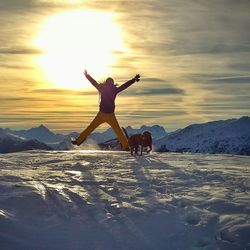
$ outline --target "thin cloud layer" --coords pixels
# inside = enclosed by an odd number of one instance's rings
[[[56,0],[52,1],[42,0],[16,0],[10,1],[0,0],[0,61],[0,82],[2,90],[0,97],[2,107],[9,108],[9,115],[4,109],[0,109],[0,126],[21,127],[35,125],[39,122],[49,124],[55,128],[69,130],[85,127],[98,109],[98,94],[95,89],[81,90],[69,90],[50,88],[46,84],[46,77],[35,63],[35,58],[44,52],[32,45],[32,40],[39,29],[41,22],[55,13],[76,9],[89,9],[116,13],[116,21],[122,31],[127,51],[113,51],[116,58],[115,64],[111,65],[112,75],[119,85],[132,77],[137,73],[142,74],[142,80],[130,88],[117,99],[117,113],[124,126],[136,124],[153,124],[157,123],[173,130],[191,123],[249,115],[250,105],[250,78],[249,74],[250,64],[250,35],[249,31],[250,23],[250,2],[246,0],[198,1],[165,0],[123,1],[119,0],[109,1],[76,1]],[[67,113],[69,108],[71,116]]]
[[[0,48],[0,54],[21,54],[19,55],[25,54],[23,55],[28,54],[28,55],[31,54],[41,54],[42,52],[41,50],[34,48],[15,48],[11,47],[13,48]]]

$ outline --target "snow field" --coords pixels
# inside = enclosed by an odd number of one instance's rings
[[[171,249],[250,249],[250,198],[249,194],[250,186],[250,157],[244,156],[197,154],[154,153],[140,157],[131,157],[128,152],[87,151],[57,151],[52,152],[40,151],[28,151],[26,152],[0,155],[0,249]]]

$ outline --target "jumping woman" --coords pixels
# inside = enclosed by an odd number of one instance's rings
[[[99,111],[95,118],[85,130],[80,134],[78,138],[72,140],[72,144],[80,146],[90,134],[94,130],[100,125],[105,122],[109,124],[112,128],[116,134],[124,150],[129,150],[129,145],[127,139],[123,133],[123,132],[119,125],[114,112],[115,110],[115,101],[116,95],[130,86],[134,83],[140,81],[140,75],[137,74],[135,77],[118,87],[114,83],[114,81],[111,77],[107,78],[105,82],[100,84],[90,76],[85,69],[84,74],[93,86],[99,91],[100,97]]]

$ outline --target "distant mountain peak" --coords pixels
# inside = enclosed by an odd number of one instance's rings
[[[42,124],[38,127],[41,128],[48,128]]]
[[[38,129],[43,130],[50,131],[47,127],[42,124],[39,126],[32,129]]]
[[[250,121],[250,117],[248,116],[241,116],[243,117],[239,118],[239,121]]]
[[[152,128],[163,128],[161,126],[157,125],[153,125]]]

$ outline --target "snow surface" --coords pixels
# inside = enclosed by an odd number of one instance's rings
[[[250,249],[250,157],[245,156],[196,154],[154,153],[140,157],[131,157],[128,152],[92,151],[28,151],[24,152],[0,155],[0,249],[168,249],[172,250],[177,249]]]

